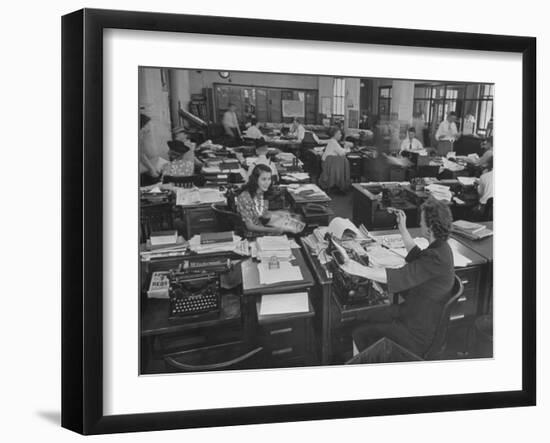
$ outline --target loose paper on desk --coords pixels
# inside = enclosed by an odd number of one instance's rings
[[[335,217],[329,224],[328,228],[328,232],[334,235],[339,239],[342,239],[342,237],[346,231],[350,231],[351,233],[355,235],[355,238],[363,238],[363,236],[354,224],[348,219],[340,217]]]
[[[456,267],[465,267],[470,265],[472,261],[468,259],[468,258],[461,254],[453,248],[451,248],[453,253],[453,259],[455,268]]]
[[[477,178],[475,177],[464,177],[461,176],[457,177],[457,179],[462,185],[469,186],[473,185],[477,180]]]
[[[308,294],[304,291],[299,293],[287,293],[263,295],[261,299],[259,315],[272,315],[308,312],[309,310]]]
[[[302,280],[303,277],[299,266],[293,266],[289,261],[279,261],[279,268],[273,269],[269,269],[269,262],[262,262],[258,264],[259,280],[260,284],[266,284],[266,285],[284,282]]]

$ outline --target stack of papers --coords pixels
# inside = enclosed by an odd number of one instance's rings
[[[438,200],[444,200],[451,201],[452,195],[449,187],[443,185],[435,184],[435,183],[429,185],[425,187],[425,190],[430,192],[433,197]]]
[[[275,257],[279,260],[289,261],[292,258],[291,245],[287,237],[285,235],[281,236],[270,236],[260,237],[256,239],[256,256],[262,261],[268,263],[271,257]]]
[[[284,178],[289,181],[300,181],[309,180],[309,174],[304,172],[300,172],[298,173],[287,173],[283,174]]]
[[[233,234],[233,241],[205,244],[201,244],[201,235],[199,234],[192,237],[188,242],[190,250],[194,252],[198,253],[227,252],[235,252],[240,253],[245,250],[245,248],[242,243],[247,240],[243,240],[238,236]],[[247,244],[246,246],[246,250],[248,250]]]
[[[259,280],[260,284],[266,284],[266,285],[284,282],[304,280],[299,266],[294,266],[288,261],[279,261],[279,268],[269,268],[269,263],[266,261],[258,264]]]
[[[308,294],[305,292],[300,292],[298,293],[287,293],[263,295],[261,299],[259,311],[259,316],[271,315],[275,315],[296,313],[309,312],[309,307]]]
[[[455,162],[451,161],[446,158],[442,158],[443,168],[454,172],[461,171],[465,169],[465,167]]]

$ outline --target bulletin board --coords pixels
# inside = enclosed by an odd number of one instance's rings
[[[305,102],[298,100],[282,100],[282,111],[283,117],[304,117],[305,113]]]

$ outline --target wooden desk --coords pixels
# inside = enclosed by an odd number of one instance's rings
[[[481,295],[478,314],[481,315],[492,313],[493,297],[493,235],[480,240],[471,240],[458,234],[454,234],[450,235],[458,242],[464,245],[486,259],[486,263],[483,267],[482,286],[483,290]],[[493,221],[489,222],[477,222],[484,225],[493,231]]]
[[[313,255],[307,245],[302,241],[304,254],[315,276],[316,284],[312,291],[312,302],[317,314],[314,325],[320,339],[321,364],[337,364],[343,362],[338,353],[339,339],[345,339],[345,335],[352,326],[357,324],[361,317],[362,312],[369,308],[364,308],[344,310],[339,305],[333,290],[332,277],[318,259],[318,257]],[[456,321],[463,319],[470,320],[477,315],[480,291],[482,287],[482,268],[487,262],[485,258],[461,243],[452,238],[448,240],[452,249],[469,259],[471,263],[466,267],[455,268],[455,272],[462,280],[464,287],[464,294],[456,310],[451,314]],[[387,230],[383,231],[374,231],[373,235],[384,235],[397,234],[398,230]],[[420,228],[412,228],[408,230],[414,238],[420,235]]]
[[[299,248],[292,250],[295,258],[293,262],[300,267],[303,278],[295,282],[285,282],[269,285],[259,285],[258,272],[251,272],[251,265],[245,273],[245,278],[250,278],[246,284],[248,288],[243,291],[241,284],[242,262],[227,274],[222,275],[221,288],[229,287],[233,289],[222,289],[220,315],[213,318],[189,317],[174,321],[168,319],[170,301],[162,299],[147,299],[146,294],[146,277],[141,280],[143,289],[140,306],[141,370],[148,373],[165,372],[162,357],[173,352],[191,351],[215,345],[228,345],[224,355],[232,355],[236,348],[231,343],[251,349],[261,344],[265,346],[266,357],[263,361],[268,367],[279,366],[299,366],[308,365],[316,361],[311,351],[313,339],[308,328],[315,311],[311,308],[308,313],[299,315],[278,316],[267,319],[263,318],[258,322],[256,305],[260,295],[283,292],[308,291],[314,284],[314,280]],[[151,272],[173,268],[184,258],[175,258],[147,264],[148,271]],[[193,256],[198,260],[214,258],[215,254]],[[295,326],[292,334],[287,334],[286,322]],[[292,346],[281,345],[288,337],[292,337]],[[244,266],[248,266],[250,260],[246,260]],[[273,320],[272,327],[269,320]]]
[[[352,186],[352,203],[353,207],[352,220],[357,227],[363,223],[368,230],[390,228],[395,225],[395,216],[387,212],[387,206],[382,200],[382,195],[371,192],[368,187],[378,187],[377,183],[354,183]],[[414,197],[411,193],[409,184],[405,182],[385,182],[389,187],[402,189],[404,205],[397,208],[404,210],[407,216],[407,227],[419,226],[418,205]]]

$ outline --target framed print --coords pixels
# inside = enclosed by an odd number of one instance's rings
[[[535,405],[536,397],[535,235],[536,45],[535,38],[231,18],[85,9],[62,17],[63,190],[62,426],[83,434],[93,434]]]

